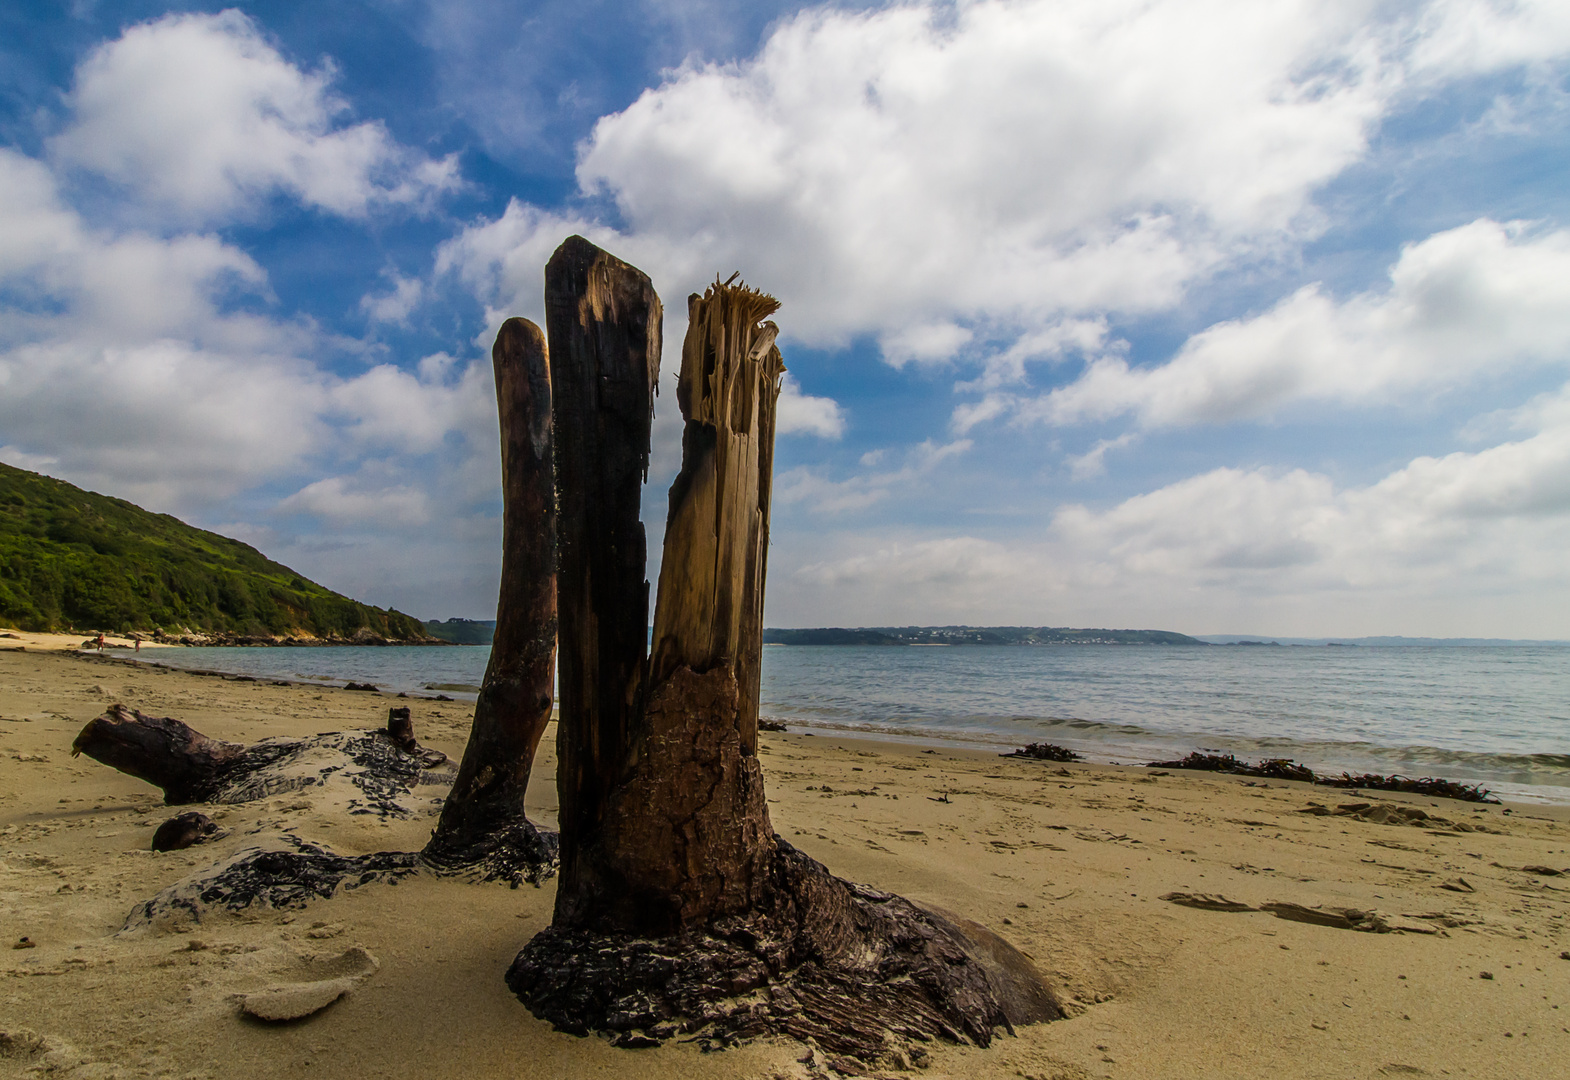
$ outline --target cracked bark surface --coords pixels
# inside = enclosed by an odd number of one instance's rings
[[[534,322],[512,317],[501,326],[492,350],[501,432],[503,502],[503,555],[495,634],[463,759],[433,835],[422,854],[427,863],[443,871],[478,869],[485,879],[537,881],[556,873],[558,845],[555,834],[538,828],[526,817],[525,802],[529,774],[552,712],[557,630],[557,541],[551,381],[545,337]]]
[[[985,928],[840,879],[776,835],[769,819],[757,749],[759,675],[775,407],[784,368],[768,316],[779,306],[771,297],[727,282],[691,298],[677,399],[685,420],[682,470],[672,486],[651,656],[643,655],[647,597],[636,477],[647,463],[649,412],[657,363],[658,300],[640,272],[573,237],[555,255],[546,271],[560,494],[562,872],[553,924],[527,944],[508,971],[508,984],[534,1013],[568,1031],[605,1033],[621,1044],[639,1047],[682,1033],[719,1045],[771,1032],[813,1039],[835,1054],[896,1064],[910,1060],[909,1046],[937,1038],[987,1045],[997,1029],[1063,1015],[1055,999],[1025,958]]]

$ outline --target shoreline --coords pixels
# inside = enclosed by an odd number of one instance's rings
[[[383,638],[375,634],[362,639],[275,637],[222,634],[211,637],[192,635],[154,637],[105,633],[104,649],[135,649],[138,643],[143,648],[259,648],[286,647],[313,648],[366,647],[451,647],[459,644],[434,637],[407,640]],[[0,627],[0,647],[33,646],[58,651],[84,650],[97,647],[86,644],[97,637],[97,632],[39,632]]]
[[[1402,1075],[1554,1075],[1570,1048],[1570,927],[1570,807],[1488,806],[1381,793],[1360,802],[1424,810],[1429,828],[1311,812],[1351,799],[1297,782],[998,757],[992,752],[793,732],[763,734],[760,749],[773,827],[838,875],[979,920],[1022,948],[1070,1003],[1071,1019],[1022,1029],[986,1050],[934,1043],[929,1068],[898,1077],[1063,1080],[1280,1077],[1284,1080]],[[404,821],[345,815],[306,789],[255,802],[204,808],[225,831],[216,841],[165,855],[147,851],[154,827],[175,814],[148,785],[68,751],[77,729],[113,702],[184,720],[211,737],[240,741],[382,725],[392,703],[411,705],[417,738],[455,759],[463,751],[471,710],[466,703],[202,678],[181,670],[0,650],[0,746],[9,783],[0,792],[0,889],[8,897],[7,933],[36,947],[4,951],[0,1030],[11,1034],[0,1077],[21,1079],[50,1053],[60,1074],[294,1079],[304,1073],[395,1079],[510,1077],[525,1060],[531,1075],[562,1078],[637,1070],[651,1080],[825,1080],[802,1064],[800,1044],[771,1039],[708,1055],[685,1043],[632,1052],[550,1030],[513,999],[500,978],[518,948],[551,920],[554,882],[516,890],[430,874],[343,892],[293,911],[256,910],[119,935],[129,911],[162,888],[282,829],[345,854],[421,847],[446,789],[432,785],[426,811]],[[358,946],[380,966],[339,1003],[308,1019],[279,1027],[241,1019],[231,999]],[[542,745],[528,796],[531,819],[555,826],[553,728]],[[1375,911],[1389,932],[1372,933],[1271,915],[1269,903],[1312,912]],[[1243,911],[1196,910],[1163,898],[1176,894],[1223,896]]]
[[[941,726],[889,728],[870,722],[847,723],[773,715],[794,731],[829,737],[851,737],[881,743],[960,748],[1003,753],[1034,741],[1058,742],[1080,754],[1088,762],[1106,765],[1141,764],[1178,758],[1197,750],[1234,753],[1242,760],[1289,758],[1325,777],[1372,774],[1419,778],[1436,777],[1466,784],[1479,784],[1507,803],[1534,806],[1570,806],[1570,784],[1532,783],[1493,775],[1506,764],[1467,767],[1463,760],[1447,766],[1432,759],[1469,753],[1423,745],[1378,747],[1376,754],[1353,742],[1343,751],[1338,744],[1317,742],[1294,745],[1287,739],[1255,739],[1201,732],[1183,734],[1150,730],[1142,736],[1127,732],[1122,739],[1091,738],[1072,730],[1007,734]],[[138,664],[162,664],[173,669],[240,680],[286,681],[304,686],[335,686],[375,677],[365,674],[281,674],[274,672],[192,668],[153,657],[130,654],[102,658]],[[416,698],[473,702],[479,689],[477,685],[416,680],[382,689]],[[49,635],[62,649],[92,656],[72,635]],[[13,644],[0,637],[0,649]],[[1527,772],[1531,766],[1516,766],[1518,771]],[[1472,751],[1484,759],[1488,752]]]

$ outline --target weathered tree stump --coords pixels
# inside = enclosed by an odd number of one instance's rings
[[[651,348],[637,348],[658,304],[638,272],[574,237],[558,251],[547,270],[561,493],[561,714],[562,872],[553,924],[527,944],[508,972],[508,984],[536,1014],[571,1032],[603,1031],[625,1045],[646,1045],[681,1031],[721,1044],[765,1033],[788,1033],[864,1061],[906,1062],[908,1043],[942,1038],[987,1045],[997,1028],[1063,1015],[1026,958],[988,932],[887,894],[844,882],[777,836],[770,825],[757,749],[759,673],[775,410],[782,370],[769,296],[727,282],[691,298],[677,398],[686,422],[682,471],[672,486],[651,658],[643,660],[642,537],[633,472],[647,460],[647,406]],[[615,402],[616,442],[592,435],[606,429],[605,385],[629,391]],[[601,298],[630,294],[638,301],[619,309]],[[618,313],[630,323],[606,327]]]
[[[468,741],[456,780],[423,858],[435,867],[450,870],[478,867],[485,878],[537,881],[556,872],[557,852],[556,834],[540,830],[526,818],[525,798],[531,767],[552,711],[557,628],[556,563],[556,507],[552,438],[551,374],[544,336],[534,322],[514,317],[502,324],[492,351],[500,418],[504,509],[502,569],[495,634]]]

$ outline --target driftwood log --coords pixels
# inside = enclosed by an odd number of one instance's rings
[[[74,740],[71,750],[72,757],[82,754],[162,789],[168,806],[215,801],[238,782],[287,756],[290,748],[279,744],[260,744],[256,747],[209,738],[177,719],[149,716],[116,703],[100,716],[88,722]]]
[[[486,878],[537,881],[556,872],[556,834],[538,829],[525,816],[525,798],[531,767],[552,712],[557,630],[556,529],[550,371],[544,334],[529,320],[512,317],[501,326],[492,351],[500,420],[504,511],[501,582],[491,654],[478,697],[471,732],[455,782],[423,857],[441,870],[479,867]]]
[[[769,316],[778,305],[767,295],[725,282],[691,298],[677,397],[685,422],[682,470],[672,486],[651,657],[644,652],[646,590],[636,477],[645,463],[657,341],[644,345],[659,308],[645,277],[577,237],[564,244],[546,270],[561,510],[561,721],[562,871],[553,923],[518,953],[507,982],[534,1013],[571,1032],[602,1031],[624,1045],[646,1045],[682,1032],[719,1044],[772,1032],[814,1039],[830,1053],[900,1065],[911,1061],[913,1045],[938,1037],[987,1045],[996,1029],[1063,1015],[1027,959],[985,929],[837,878],[773,833],[757,751],[759,677],[775,409],[783,367]]]
[[[211,739],[178,719],[151,716],[117,703],[83,727],[71,746],[72,757],[82,754],[162,789],[168,806],[207,803],[238,804],[297,791],[337,791],[347,813],[406,819],[417,813],[409,796],[422,785],[449,781],[452,773],[434,771],[447,760],[443,753],[421,747],[414,738],[408,708],[391,708],[388,729],[324,733],[306,738],[274,738],[247,745]]]
[[[281,795],[305,796],[320,811],[408,820],[424,812],[422,786],[451,782],[452,772],[436,768],[446,762],[445,754],[418,745],[408,708],[391,708],[386,729],[324,733],[306,738],[275,738],[248,745],[211,739],[178,719],[150,716],[117,704],[84,726],[71,747],[73,755],[82,754],[164,789],[166,804],[238,804]],[[167,921],[200,921],[209,910],[293,907],[371,882],[393,882],[419,871],[420,856],[414,852],[384,852],[341,856],[296,835],[294,826],[283,824],[278,832],[168,887],[134,910],[124,926],[128,931]],[[154,851],[177,850],[218,836],[217,826],[203,814],[189,811],[167,821],[155,832],[151,846]]]

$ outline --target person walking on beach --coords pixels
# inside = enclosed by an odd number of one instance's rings
[[[105,643],[104,634],[100,632],[97,637],[97,650],[101,653],[104,649]]]

